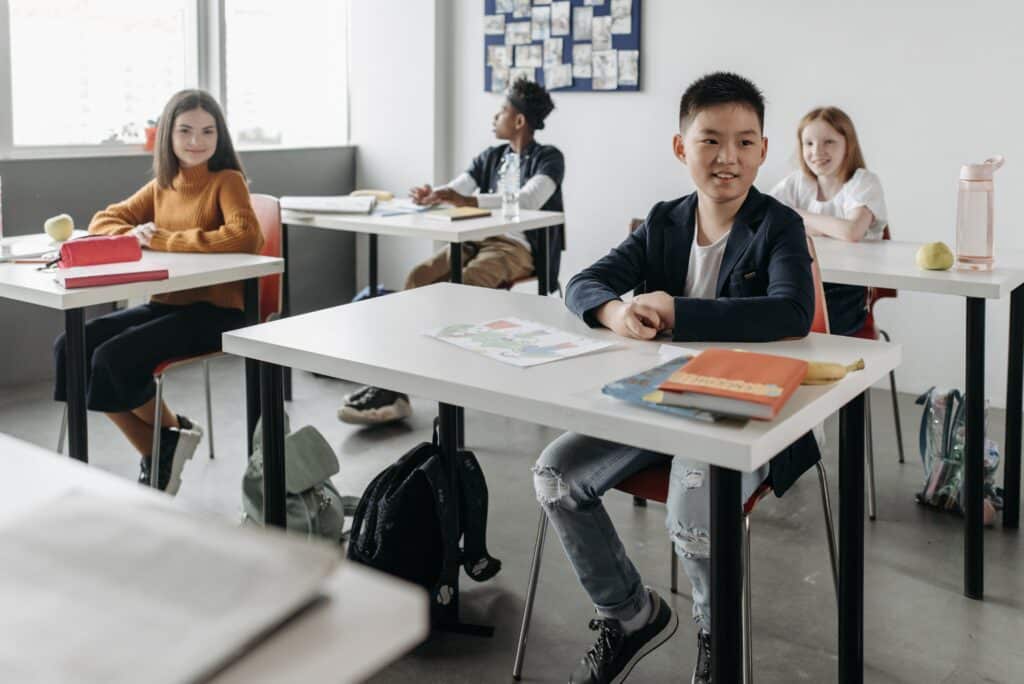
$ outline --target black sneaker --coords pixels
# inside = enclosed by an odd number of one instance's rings
[[[654,606],[649,622],[641,629],[628,635],[624,634],[619,621],[611,619],[593,619],[589,624],[590,629],[600,632],[596,642],[582,659],[570,678],[570,684],[617,684],[624,681],[638,661],[670,638],[678,628],[678,618],[665,601],[654,590],[649,590]]]
[[[160,471],[158,481],[158,488],[174,496],[180,488],[181,476],[185,461],[191,458],[202,437],[202,428],[183,416],[177,416],[180,428],[162,428],[160,443]],[[151,483],[151,466],[149,457],[143,457],[140,461],[139,483],[148,487]]]
[[[691,684],[711,684],[711,635],[702,629],[697,634],[698,648],[697,661],[691,682]]]
[[[368,387],[353,393],[346,398],[346,403],[337,411],[338,419],[345,423],[361,425],[375,425],[396,421],[410,416],[412,412],[410,403],[407,395],[375,387]]]

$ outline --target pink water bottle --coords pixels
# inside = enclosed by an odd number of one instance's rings
[[[1003,156],[994,156],[980,163],[962,165],[958,188],[956,239],[956,257],[957,267],[961,269],[984,271],[990,271],[994,265],[993,244],[994,203],[993,188],[993,175],[1004,163]]]

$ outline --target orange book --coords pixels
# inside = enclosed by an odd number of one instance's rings
[[[765,420],[773,419],[805,377],[808,363],[802,360],[772,355],[716,348],[705,350],[675,372],[658,387],[659,391],[648,395],[647,401],[706,410],[727,415]]]

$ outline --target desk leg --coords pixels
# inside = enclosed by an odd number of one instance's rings
[[[1011,295],[1009,332],[1005,443],[1003,527],[1007,529],[1018,529],[1019,523],[1021,472],[1022,414],[1022,386],[1024,379],[1024,317],[1021,310],[1024,305],[1024,285],[1016,288]]]
[[[246,358],[245,363],[246,409],[246,456],[252,453],[252,441],[256,423],[260,415],[259,396],[259,376],[258,361]],[[258,279],[250,279],[245,281],[245,313],[247,325],[255,325],[258,321]]]
[[[286,527],[285,480],[285,461],[284,442],[285,434],[282,382],[282,368],[274,364],[259,362],[260,400],[262,412],[262,443],[264,484],[264,522],[266,526]]]
[[[439,403],[438,440],[442,457],[445,480],[449,491],[445,501],[446,513],[442,518],[442,524],[450,525],[445,534],[447,546],[441,580],[436,595],[431,597],[432,626],[440,631],[477,636],[492,637],[494,632],[493,626],[470,625],[459,620],[459,584],[461,555],[458,542],[462,530],[458,459],[457,454],[457,437],[459,408],[446,403]]]
[[[550,228],[546,227],[542,229],[541,251],[539,263],[535,265],[535,271],[537,276],[538,286],[538,294],[545,296],[549,294],[550,288],[548,280],[550,271],[550,252],[551,248],[550,239]]]
[[[840,472],[840,498],[839,591],[838,614],[839,684],[861,684],[863,680],[863,637],[864,555],[864,496],[865,476],[864,463],[865,429],[864,424],[866,395],[861,393],[840,410],[839,464]]]
[[[463,283],[462,274],[462,255],[461,244],[453,242],[449,244],[450,256],[450,282],[457,284]],[[455,407],[456,421],[456,438],[458,447],[463,447],[465,443],[464,409],[461,407]]]
[[[285,262],[285,269],[282,275],[282,318],[290,317],[291,312],[290,299],[289,257],[288,224],[282,224],[281,244],[282,256]],[[292,401],[292,368],[286,367],[283,372],[283,396],[286,401]]]
[[[371,233],[368,237],[369,241],[369,255],[368,259],[369,275],[368,296],[372,298],[378,296],[378,234]]]
[[[711,498],[711,622],[713,626],[712,653],[712,682],[740,682],[742,677],[742,638],[741,617],[742,571],[741,563],[742,535],[741,473],[712,465],[710,475]]]
[[[66,393],[68,424],[68,452],[71,458],[88,463],[88,457],[86,387],[86,370],[87,366],[84,317],[84,308],[65,310],[65,343]]]
[[[967,298],[966,315],[966,358],[965,405],[966,412],[964,486],[965,545],[964,562],[964,592],[967,597],[979,600],[983,599],[984,587],[983,526],[984,432],[985,306],[985,300],[981,298]]]

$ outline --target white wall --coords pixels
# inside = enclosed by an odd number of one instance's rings
[[[449,62],[447,41],[438,39],[437,31],[447,35],[449,23],[446,19],[449,8],[444,0],[352,0],[350,30],[350,94],[351,140],[357,147],[357,187],[378,188],[404,194],[411,186],[429,182],[443,173],[448,164],[449,144],[450,100],[444,83]],[[379,279],[392,289],[400,289],[410,266],[427,257],[435,249],[431,242],[381,236],[379,243]],[[357,290],[368,284],[367,237],[359,235],[357,253]]]
[[[757,184],[765,191],[792,168],[796,123],[807,110],[819,104],[839,105],[849,113],[857,125],[869,167],[881,176],[886,190],[891,222],[897,240],[953,242],[956,180],[960,163],[1000,153],[1009,159],[996,181],[997,247],[1024,248],[1024,114],[1022,10],[1009,0],[968,3],[879,0],[816,3],[813,10],[795,0],[690,2],[648,0],[642,5],[641,93],[555,93],[556,109],[540,139],[560,146],[566,157],[565,194],[569,248],[563,259],[562,281],[598,257],[623,238],[629,217],[643,216],[654,202],[692,191],[688,172],[671,156],[670,141],[676,127],[678,99],[688,82],[710,70],[731,69],[752,78],[766,92],[769,156]],[[903,292],[878,306],[879,321],[904,347],[904,363],[898,374],[901,390],[917,392],[932,385],[963,386],[963,300]],[[492,142],[489,121],[501,98],[483,91],[482,2],[454,2],[452,21],[452,129],[450,173],[461,169],[474,153]],[[1008,304],[1005,300],[988,304],[986,393],[995,405],[1004,405]]]

